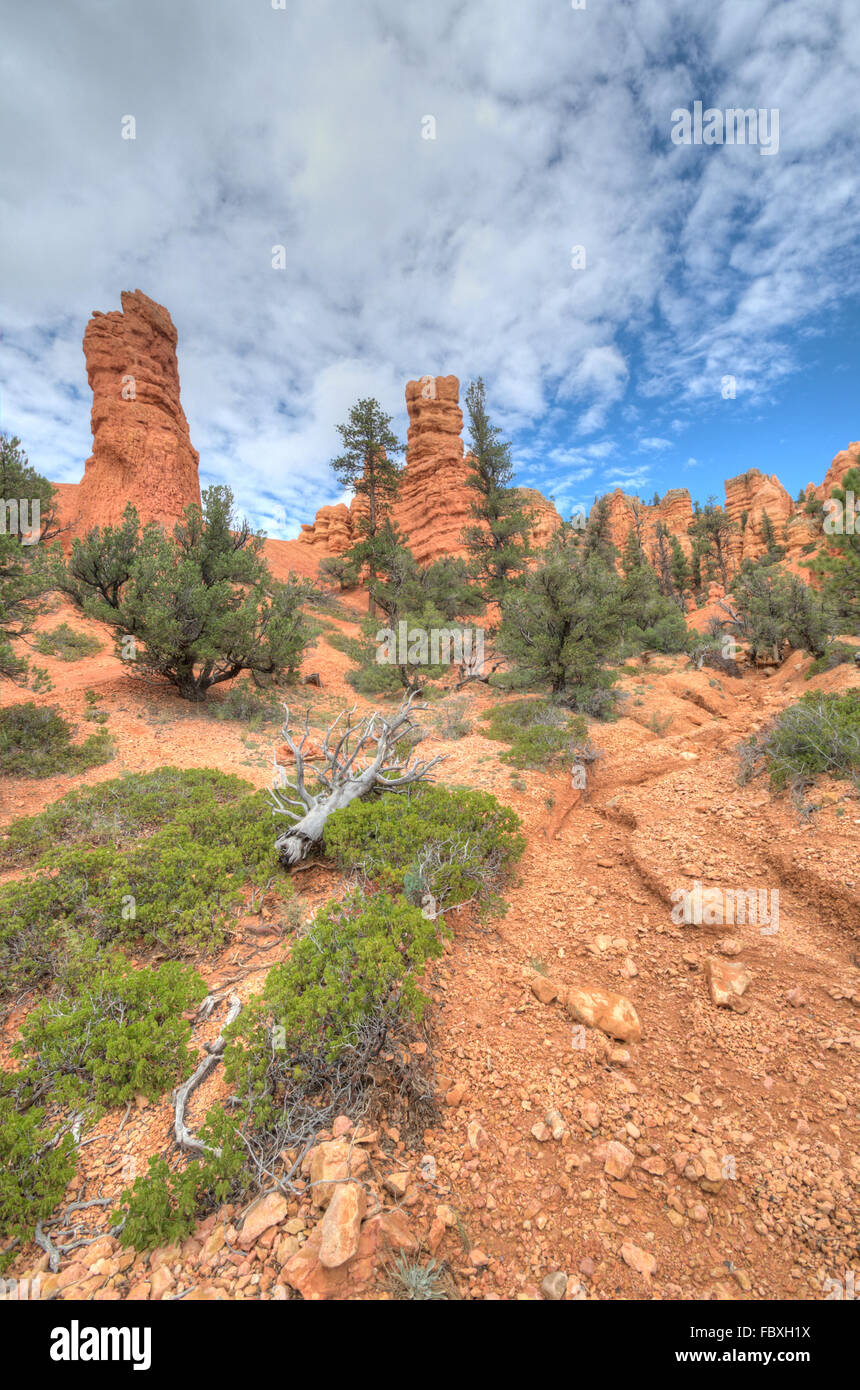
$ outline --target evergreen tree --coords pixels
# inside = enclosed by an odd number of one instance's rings
[[[622,570],[627,577],[647,564],[639,536],[635,530],[631,529],[628,533],[622,552],[621,561]]]
[[[763,654],[778,653],[780,646],[787,642],[792,648],[806,650],[816,657],[823,655],[834,628],[833,614],[825,600],[795,575],[785,573],[778,565],[746,562],[733,581],[731,593],[738,619],[734,625],[737,635],[749,644],[752,658]]]
[[[761,516],[762,539],[765,546],[765,553],[769,562],[775,562],[785,557],[785,547],[778,545],[774,525],[767,511],[763,510]]]
[[[656,521],[654,535],[654,545],[652,555],[652,564],[658,579],[661,592],[668,597],[679,598],[674,583],[672,575],[672,554],[670,542],[671,538],[662,522]]]
[[[691,584],[694,592],[697,597],[701,596],[703,585],[703,579],[701,567],[701,554],[694,544],[691,563]]]
[[[712,496],[707,502],[704,509],[695,513],[689,532],[704,564],[705,572],[709,582],[718,575],[724,588],[728,589],[730,577],[730,542],[738,529]]]
[[[374,537],[385,519],[396,494],[402,469],[394,460],[393,456],[403,452],[404,447],[391,430],[391,418],[374,398],[362,398],[352,407],[347,422],[336,427],[344,443],[344,452],[332,461],[331,466],[339,482],[366,502],[366,511],[362,510],[359,516],[359,528],[365,536]]]
[[[671,554],[671,568],[672,582],[676,593],[683,606],[686,607],[686,599],[692,584],[692,577],[689,561],[677,536],[671,534],[670,538]]]
[[[823,583],[824,592],[842,623],[843,630],[860,633],[860,469],[852,468],[845,475],[840,486],[831,490],[831,504],[827,509],[828,515],[823,517],[825,532],[825,548],[812,561],[810,567]],[[823,514],[825,508],[819,503]]]
[[[385,524],[397,491],[403,468],[395,460],[395,456],[403,452],[403,446],[391,429],[391,418],[374,398],[362,398],[351,409],[347,423],[337,426],[344,445],[344,452],[332,461],[331,466],[339,482],[346,488],[351,488],[364,504],[359,510],[358,529],[364,542],[371,542],[364,550],[363,564],[367,566],[370,579],[374,578],[374,541]],[[344,557],[347,564],[357,565],[356,550],[354,546]],[[372,596],[369,600],[369,612],[374,613]]]
[[[514,662],[521,680],[548,686],[554,695],[561,696],[575,687],[591,687],[599,683],[600,670],[616,650],[619,638],[620,583],[617,575],[596,556],[587,559],[574,556],[565,544],[551,544],[540,558],[535,568],[527,573],[522,588],[509,591],[503,601],[498,646]]]
[[[582,550],[584,559],[598,558],[606,567],[614,567],[617,556],[617,550],[611,539],[610,515],[608,498],[604,496],[596,500],[588,516],[584,532]]]
[[[115,628],[118,654],[136,669],[169,680],[184,699],[203,700],[210,686],[229,680],[247,669],[258,680],[296,671],[311,635],[301,615],[306,586],[292,578],[286,584],[274,581],[263,557],[263,538],[233,519],[231,489],[213,486],[204,492],[202,510],[197,504],[187,507],[171,538],[154,522],[141,529],[135,508],[127,505],[121,527],[95,528],[85,539],[75,541],[67,569],[57,582],[87,614]]]
[[[529,536],[533,518],[522,506],[519,490],[511,486],[514,471],[511,459],[511,443],[500,440],[498,428],[491,423],[487,410],[484,384],[480,376],[466,391],[466,406],[470,438],[467,462],[470,472],[467,483],[476,495],[469,510],[476,523],[464,529],[461,539],[471,557],[473,574],[489,598],[501,598],[509,584],[522,576],[530,553]]]
[[[680,606],[677,601],[661,592],[658,575],[649,563],[639,544],[635,532],[630,530],[622,557],[623,576],[621,581],[619,610],[620,632],[624,652],[653,648],[664,651],[679,651],[684,649],[689,635]]]
[[[26,657],[15,652],[11,643],[28,635],[41,609],[39,601],[50,586],[49,567],[46,544],[59,534],[54,503],[56,489],[30,465],[17,437],[0,433],[0,604],[0,677],[17,684],[25,684],[30,677],[34,688],[43,688],[47,683],[45,672],[30,666]]]

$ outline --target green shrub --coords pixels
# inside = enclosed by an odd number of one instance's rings
[[[90,846],[110,845],[118,848],[138,842],[169,820],[173,825],[186,827],[194,836],[204,835],[217,806],[236,802],[252,790],[251,784],[236,776],[211,769],[182,769],[166,766],[147,773],[127,773],[94,786],[70,792],[35,816],[20,818],[10,823],[0,854],[0,863],[22,865],[59,846],[85,841]]]
[[[346,655],[357,664],[362,662],[365,657],[365,650],[359,638],[345,634],[338,629],[333,629],[325,633],[325,639],[328,645]]]
[[[283,718],[283,708],[279,701],[261,696],[251,683],[245,681],[232,686],[223,698],[210,701],[206,707],[207,714],[218,720],[235,720],[247,724],[252,731],[257,731],[265,726],[281,722]]]
[[[52,1102],[74,1106],[91,1101],[98,1110],[127,1103],[137,1092],[154,1101],[192,1072],[195,1055],[189,1047],[192,1025],[181,1015],[196,1008],[206,993],[205,981],[190,967],[171,961],[154,968],[133,968],[119,952],[100,951],[94,939],[76,941],[66,963],[65,977],[57,994],[36,1006],[26,1017],[11,1054],[22,1062],[13,1079],[19,1094],[28,1099],[50,1094]]]
[[[395,1061],[409,1030],[427,1005],[414,977],[442,950],[439,929],[414,906],[383,893],[369,897],[356,891],[341,902],[329,902],[293,945],[290,957],[270,970],[262,995],[249,1001],[237,1020],[226,1029],[225,1077],[233,1092],[229,1109],[214,1107],[198,1134],[210,1151],[173,1174],[162,1159],[151,1159],[149,1173],[124,1194],[122,1243],[143,1250],[185,1237],[206,1210],[227,1199],[236,1200],[261,1186],[268,1187],[277,1171],[295,1172],[317,1133],[355,1104],[369,1087],[377,1096],[386,1067],[393,1067],[393,1092],[401,1097],[411,1084],[410,1074]]]
[[[101,730],[78,745],[71,743],[72,728],[55,707],[37,706],[32,702],[7,706],[0,711],[0,773],[12,776],[39,778],[60,774],[73,774],[104,763],[114,756],[113,745],[107,731]]]
[[[393,1263],[389,1278],[390,1288],[396,1299],[403,1300],[432,1301],[447,1301],[448,1296],[445,1290],[445,1274],[444,1267],[432,1258],[425,1265],[401,1251]]]
[[[84,720],[101,724],[107,723],[108,717],[108,712],[98,707],[103,697],[95,691],[91,689],[86,689],[84,693],[86,704],[86,708],[83,715]]]
[[[404,889],[419,902],[429,891],[439,912],[478,897],[487,912],[501,906],[497,891],[507,870],[522,854],[526,841],[517,833],[520,822],[515,813],[488,793],[464,789],[456,790],[418,785],[410,795],[391,795],[375,800],[357,800],[328,818],[323,839],[326,850],[344,870],[359,870],[364,876],[388,887]]]
[[[564,702],[567,707],[580,714],[601,721],[615,720],[618,716],[618,704],[625,698],[624,693],[613,688],[617,675],[613,673],[600,673],[594,682],[570,688],[564,696]]]
[[[56,657],[61,660],[70,662],[93,656],[102,650],[102,643],[96,638],[86,633],[74,630],[64,621],[51,631],[46,631],[39,634],[34,643],[35,648],[43,655]]]
[[[436,728],[440,737],[446,740],[457,741],[472,732],[473,724],[466,716],[467,701],[461,698],[445,702],[440,708],[436,723]]]
[[[635,626],[626,631],[624,647],[627,654],[643,650],[651,650],[667,653],[680,653],[687,649],[691,636],[683,613],[677,605],[669,603],[666,612],[651,625],[643,628]]]
[[[828,646],[823,655],[812,662],[806,674],[806,680],[836,668],[840,665],[853,663],[856,655],[860,651],[860,647],[837,641]]]
[[[147,1173],[137,1178],[131,1188],[123,1191],[118,1209],[112,1218],[112,1224],[124,1223],[119,1238],[121,1246],[143,1251],[179,1242],[191,1234],[202,1215],[229,1200],[242,1198],[250,1191],[249,1176],[246,1166],[247,1152],[234,1123],[220,1106],[209,1111],[198,1135],[215,1152],[208,1152],[198,1159],[191,1159],[184,1168],[172,1171],[162,1157],[150,1157]]]
[[[212,686],[233,679],[246,669],[261,679],[297,672],[310,637],[302,616],[307,584],[291,575],[284,584],[274,579],[265,560],[263,538],[233,514],[233,493],[223,485],[204,489],[201,505],[187,506],[171,537],[154,522],[141,527],[136,509],[128,503],[120,526],[100,526],[74,542],[68,566],[57,563],[53,581],[87,614],[113,627],[119,655],[130,636],[135,639],[133,669],[168,680],[183,698],[200,702]]]
[[[312,926],[294,943],[289,959],[273,967],[267,978],[262,998],[277,1027],[283,1029],[282,1046],[289,1052],[321,1053],[329,1063],[354,1043],[362,1024],[372,1015],[382,1018],[390,1030],[406,1016],[421,1018],[426,1001],[412,977],[423,969],[426,961],[442,953],[438,928],[416,907],[382,893],[370,897],[357,890],[343,900],[329,902],[318,913]]]
[[[573,718],[563,709],[544,700],[524,699],[493,707],[480,716],[488,722],[487,737],[509,743],[510,749],[501,755],[501,761],[518,768],[557,767],[570,760],[573,745],[583,740],[586,734],[585,721],[580,718]]]
[[[820,773],[860,781],[860,690],[851,690],[842,695],[807,692],[798,703],[785,709],[762,734],[753,737],[741,750],[741,782],[747,781],[763,768],[769,772],[771,784],[777,790],[806,783]]]
[[[212,950],[222,945],[247,883],[259,885],[284,876],[275,854],[270,811],[265,793],[260,792],[235,803],[211,804],[204,823],[199,823],[200,806],[186,807],[186,815],[122,850],[104,846],[88,851],[80,847],[43,856],[33,877],[0,886],[0,980],[5,991],[26,987],[50,972],[69,932],[76,929],[101,941],[138,940],[176,955],[191,950]],[[80,804],[67,810],[74,821],[80,814]]]
[[[402,695],[404,687],[399,666],[376,662],[363,654],[361,665],[355,670],[347,671],[345,678],[348,684],[359,693],[369,697]]]
[[[0,1236],[5,1240],[26,1240],[31,1236],[37,1223],[51,1214],[60,1202],[76,1168],[76,1154],[71,1135],[52,1132],[44,1125],[44,1109],[34,1106],[20,1114],[11,1096],[0,1094]],[[0,1271],[13,1259],[14,1251],[0,1252]]]

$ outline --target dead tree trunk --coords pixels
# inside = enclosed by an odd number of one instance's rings
[[[313,770],[321,789],[312,794],[305,785],[305,762],[303,751],[309,733],[307,722],[300,743],[295,742],[289,729],[290,709],[284,704],[286,716],[281,736],[294,756],[296,764],[295,780],[288,779],[284,768],[275,762],[275,778],[271,794],[275,813],[288,816],[294,823],[275,842],[282,863],[287,867],[296,865],[322,840],[325,824],[330,815],[373,790],[397,792],[427,777],[432,769],[445,755],[412,764],[413,749],[402,759],[397,756],[397,746],[415,727],[411,718],[416,692],[411,692],[404,700],[395,716],[389,720],[376,711],[353,724],[354,708],[338,717],[326,733],[322,749],[325,767]]]

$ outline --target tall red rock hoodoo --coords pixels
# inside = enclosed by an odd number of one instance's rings
[[[137,508],[142,524],[155,519],[170,529],[187,505],[200,502],[197,451],[192,447],[181,401],[176,351],[177,331],[167,310],[137,290],[121,294],[122,310],[105,313],[95,312],[87,325],[83,342],[89,384],[93,392],[91,419],[94,452],[86,462],[84,478],[73,493],[61,499],[75,534],[82,535],[95,526],[118,524],[128,501]]]
[[[406,385],[406,401],[409,418],[406,464],[394,510],[394,521],[406,538],[413,553],[420,563],[428,563],[447,555],[464,553],[460,538],[463,529],[471,523],[470,506],[473,494],[467,483],[468,474],[462,438],[463,418],[459,403],[459,381],[455,375],[443,377],[427,376]]]
[[[463,418],[459,403],[459,382],[457,376],[435,377],[429,375],[406,385],[406,399],[409,421],[405,465],[392,517],[419,563],[426,564],[447,556],[463,556],[467,553],[460,538],[464,529],[475,523],[470,510],[476,495],[468,485],[469,471],[462,438]],[[320,508],[312,524],[303,526],[299,539],[303,545],[312,546],[321,557],[342,552],[357,539],[356,517],[360,502],[355,498],[348,510],[345,506]],[[551,502],[534,490],[520,489],[523,507],[534,514],[532,542],[538,549],[544,547],[562,520]]]

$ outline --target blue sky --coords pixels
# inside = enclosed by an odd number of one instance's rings
[[[492,411],[514,442],[518,481],[553,495],[565,514],[617,485],[646,496],[682,485],[702,500],[749,466],[777,473],[791,492],[823,477],[833,454],[860,436],[860,197],[860,11],[855,0],[596,0],[577,11],[565,0],[366,0],[290,0],[279,10],[268,0],[110,0],[31,0],[5,16],[0,65],[0,426],[20,434],[35,466],[57,481],[78,481],[90,449],[89,404],[80,339],[91,310],[118,309],[121,290],[139,288],[168,307],[178,328],[182,395],[204,482],[228,480],[243,511],[272,535],[288,536],[340,494],[327,466],[339,443],[335,428],[358,395],[377,395],[405,438],[404,382],[427,373],[485,377]],[[674,144],[674,110],[704,106],[779,111],[779,147]],[[121,139],[122,118],[135,116],[136,140]],[[272,269],[272,246],[286,247],[286,269]],[[736,377],[736,399],[722,398],[723,376]],[[572,247],[585,247],[585,268],[573,268]]]

